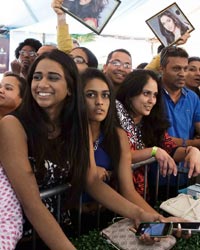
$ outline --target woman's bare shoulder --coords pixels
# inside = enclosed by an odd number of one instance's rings
[[[0,120],[1,124],[3,122],[7,122],[12,121],[10,122],[17,121],[18,121],[17,117],[13,115],[6,115]]]
[[[13,115],[5,115],[0,121],[0,138],[3,138],[3,136],[14,135],[21,135],[26,136],[25,130],[24,129],[21,123],[18,118]]]
[[[119,136],[120,137],[122,137],[123,139],[123,137],[127,138],[127,135],[124,129],[120,127],[116,127],[118,128],[116,129]]]
[[[120,145],[121,143],[122,147],[130,148],[130,147],[127,134],[124,129],[123,129],[119,127],[118,126],[117,131],[120,141]]]

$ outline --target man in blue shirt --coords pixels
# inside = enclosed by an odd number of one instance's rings
[[[194,133],[196,129],[197,134],[200,135],[200,101],[197,95],[192,91],[185,87],[186,78],[188,66],[188,54],[184,49],[177,47],[164,48],[161,54],[162,83],[163,85],[164,100],[166,105],[167,115],[171,124],[171,126],[168,131],[173,138],[177,145],[188,146],[195,146],[200,148],[200,139],[194,139]]]
[[[171,124],[168,130],[169,135],[171,136],[178,146],[194,146],[200,148],[200,139],[195,139],[194,137],[195,133],[200,136],[200,100],[196,94],[191,90],[185,87],[186,78],[188,65],[188,53],[183,49],[179,47],[171,46],[163,49],[161,53],[160,62],[162,75],[163,95],[164,100],[166,108],[166,114]],[[171,197],[177,194],[177,191],[173,192],[178,181],[177,177],[170,177],[170,185],[173,188],[169,191]],[[179,185],[183,187],[187,186],[188,181],[188,177],[187,173],[183,174],[179,180]],[[167,179],[160,176],[159,182],[160,186],[159,188],[167,183]],[[153,177],[156,171],[150,170],[150,186],[153,185]],[[186,170],[186,168],[181,168],[182,170]]]

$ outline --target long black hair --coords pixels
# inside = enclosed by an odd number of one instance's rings
[[[166,115],[164,109],[164,105],[162,97],[162,88],[160,82],[159,77],[154,71],[148,70],[138,69],[128,74],[121,85],[117,93],[117,99],[122,103],[129,114],[133,113],[132,112],[131,103],[131,98],[132,98],[141,94],[145,85],[146,85],[149,78],[151,78],[156,81],[158,89],[157,99],[156,103],[152,109],[150,114],[147,116],[143,116],[142,121],[142,129],[141,127],[142,135],[142,140],[146,147],[150,147],[155,145],[162,146],[163,141],[164,137],[164,134],[170,125],[169,121],[167,120]]]
[[[31,66],[27,79],[27,87],[23,103],[17,115],[23,122],[28,136],[28,143],[31,153],[36,160],[36,166],[38,171],[42,173],[42,168],[44,168],[44,163],[46,153],[48,150],[48,136],[49,126],[50,124],[53,131],[54,127],[45,111],[37,104],[31,93],[31,86],[33,75],[38,64],[41,60],[48,59],[54,61],[61,65],[63,70],[68,90],[72,94],[66,96],[64,105],[60,115],[60,130],[61,130],[58,141],[59,141],[57,152],[62,168],[69,162],[70,168],[70,176],[72,184],[77,188],[82,188],[85,183],[86,174],[89,164],[89,150],[88,127],[86,116],[86,111],[84,103],[84,97],[81,90],[80,79],[76,65],[71,57],[63,52],[56,49],[52,51],[44,53],[35,60]]]
[[[88,82],[93,79],[99,79],[103,81],[108,87],[110,94],[110,103],[108,111],[106,118],[102,121],[100,126],[101,130],[102,133],[103,131],[104,139],[102,145],[104,149],[109,155],[111,157],[111,161],[112,167],[116,174],[119,165],[120,153],[120,144],[119,137],[117,131],[117,127],[119,127],[120,126],[117,119],[116,112],[115,98],[115,94],[112,83],[111,82],[102,71],[99,70],[94,68],[87,68],[81,75],[82,82],[83,86],[83,91]]]
[[[80,18],[84,20],[86,18],[94,18],[98,20],[104,8],[108,2],[108,0],[93,0],[88,3],[84,5],[81,5],[79,0],[71,1],[67,0],[67,1],[65,0],[64,3],[71,12]]]
[[[160,29],[162,35],[166,38],[168,45],[174,42],[175,40],[175,35],[171,32],[165,28],[161,22],[161,20],[162,16],[166,16],[172,19],[174,23],[174,25],[178,27],[180,30],[181,31],[181,35],[185,34],[186,32],[189,28],[183,23],[180,20],[177,16],[170,11],[168,10],[167,10],[163,12],[158,16],[158,20]]]

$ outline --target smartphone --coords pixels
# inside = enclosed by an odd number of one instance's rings
[[[192,233],[195,232],[199,232],[200,234],[200,222],[175,222],[177,223],[173,223],[173,230],[176,230],[178,228],[178,224],[181,224],[181,230],[184,231],[188,231],[190,229]]]
[[[168,223],[156,222],[145,222],[140,224],[135,234],[137,238],[138,237],[139,237],[143,234],[149,234],[151,238],[152,237],[166,237],[171,234],[173,226],[174,225],[170,222]]]

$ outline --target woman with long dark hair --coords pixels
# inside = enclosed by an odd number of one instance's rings
[[[70,12],[71,12],[75,15],[83,20],[84,22],[93,27],[96,28],[99,26],[99,20],[101,16],[101,14],[104,8],[108,2],[108,0],[73,0],[75,1],[64,0],[64,6],[66,6]]]
[[[137,224],[141,221],[149,221],[162,220],[162,217],[157,214],[148,213],[124,198],[107,185],[98,177],[93,148],[87,117],[84,98],[76,65],[72,58],[68,55],[58,50],[54,50],[51,52],[42,54],[33,63],[30,69],[27,80],[27,88],[23,102],[19,110],[11,115],[7,115],[1,119],[0,128],[0,160],[3,168],[22,206],[25,216],[25,220],[30,222],[40,237],[50,249],[68,250],[74,250],[75,248],[66,236],[59,225],[56,221],[53,215],[56,209],[53,199],[44,200],[44,204],[40,197],[40,190],[45,189],[69,182],[72,186],[71,197],[76,197],[84,189],[95,199],[106,207],[121,215],[132,219]]]
[[[107,78],[103,72],[97,69],[87,68],[81,76],[82,80],[84,94],[86,103],[89,125],[90,125],[93,142],[95,160],[99,177],[113,187],[129,201],[137,205],[146,211],[152,213],[157,213],[139,194],[136,190],[132,179],[131,158],[131,154],[130,147],[126,133],[121,127],[116,116],[116,106],[115,93],[112,82]],[[165,218],[166,221],[173,221],[180,220],[180,218],[174,217]],[[91,200],[84,194],[85,202]],[[86,205],[90,205],[89,201]]]
[[[168,45],[169,45],[174,42],[181,38],[181,36],[185,34],[189,29],[188,26],[183,23],[175,14],[168,10],[167,10],[158,15],[158,20],[161,33],[166,39]]]
[[[162,89],[158,75],[154,72],[150,70],[141,70],[137,69],[129,74],[121,85],[117,93],[117,101],[118,99],[117,107],[118,115],[121,125],[127,133],[128,136],[132,154],[132,163],[134,163],[146,160],[153,156],[155,157],[159,165],[161,174],[165,177],[168,174],[177,174],[177,167],[175,162],[185,161],[185,165],[188,167],[192,166],[189,174],[197,175],[195,167],[198,166],[199,162],[197,154],[200,158],[200,154],[198,149],[194,147],[179,147],[173,142],[171,137],[166,132],[169,126],[169,123],[166,117],[162,96]],[[137,190],[142,196],[144,192],[144,168],[138,168],[133,175],[133,180]]]

